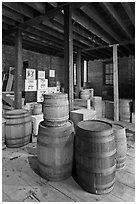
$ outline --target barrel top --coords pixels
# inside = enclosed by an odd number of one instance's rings
[[[123,129],[124,127],[122,125],[118,124],[113,124],[112,126],[114,130]]]
[[[78,127],[81,129],[87,130],[93,132],[99,132],[104,131],[110,129],[112,129],[112,125],[106,122],[97,120],[89,120],[85,121],[82,121],[78,123]]]
[[[51,99],[60,98],[58,99],[63,98],[68,98],[68,94],[66,93],[53,93],[49,94],[45,94],[43,95],[44,97],[44,99]]]
[[[14,110],[8,111],[7,110],[6,115],[19,115],[27,113],[28,111],[24,109],[16,109]]]

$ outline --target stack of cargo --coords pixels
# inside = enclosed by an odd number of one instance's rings
[[[37,102],[37,85],[36,74],[36,70],[34,69],[25,69],[25,86],[23,88],[24,92],[23,90],[22,97],[25,98],[26,110],[27,108],[30,112],[31,114],[32,112],[34,104]]]
[[[35,141],[36,140],[37,140],[38,130],[39,124],[42,120],[43,121],[42,104],[41,104],[43,101],[44,100],[43,95],[44,94],[48,93],[48,79],[45,79],[45,71],[38,71],[37,74],[37,102],[38,103],[34,104],[32,113],[33,115],[31,116],[32,120],[33,128],[32,133],[33,131],[33,135],[32,139],[34,143]]]
[[[68,94],[57,93],[55,94],[45,94],[44,97],[43,107],[44,121],[40,122],[38,134],[37,145],[37,152],[39,171],[41,176],[49,180],[55,181],[59,181],[67,178],[71,176],[73,156],[73,149],[74,129],[72,121],[68,121],[69,117]]]
[[[49,93],[48,92],[48,79],[45,79],[45,71],[38,71],[38,78],[37,85],[38,83],[37,90],[37,102],[43,102],[44,98],[43,99],[43,94]]]

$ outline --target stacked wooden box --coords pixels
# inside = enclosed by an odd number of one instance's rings
[[[25,76],[24,75],[25,79],[25,85],[23,82],[24,87],[23,85],[23,91],[22,95],[25,99],[26,108],[31,112],[32,112],[33,106],[35,101],[36,104],[37,100],[37,85],[36,74],[36,70],[34,69],[28,69],[28,68],[24,70]]]
[[[43,102],[44,98],[43,99],[43,94],[49,93],[48,92],[48,79],[45,78],[45,71],[38,71],[38,75],[37,88],[37,102]]]

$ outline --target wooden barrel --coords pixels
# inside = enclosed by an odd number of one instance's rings
[[[59,93],[56,93],[52,94],[45,94],[44,96],[43,107],[44,121],[45,125],[50,126],[60,126],[65,125],[68,120],[69,116],[68,96],[68,94],[60,93]]]
[[[84,89],[80,91],[80,97],[81,99],[85,99],[86,100],[90,98],[90,94],[89,89]]]
[[[20,147],[25,145],[29,143],[31,134],[32,132],[32,123],[31,119],[30,114],[27,110],[20,109],[16,109],[16,110],[9,111],[5,113],[6,125],[6,146],[11,147]]]
[[[130,122],[131,110],[130,112],[132,100],[130,99],[120,99],[119,102],[120,115],[120,119],[121,121]]]
[[[6,130],[6,121],[3,117],[2,119],[2,146],[6,145],[5,144],[5,140]]]
[[[125,167],[126,158],[127,148],[127,142],[125,129],[122,125],[116,124],[111,125],[113,126],[114,133],[116,146],[116,156],[115,154],[116,160],[116,168],[119,169],[123,169],[121,168]]]
[[[82,121],[78,123],[76,133],[75,157],[76,163],[76,173],[78,178],[78,182],[82,188],[91,193],[100,194],[104,194],[110,192],[113,188],[115,181],[115,174],[116,166],[115,155],[116,151],[115,142],[112,126],[112,125],[106,122],[101,121],[97,120],[88,120],[86,121]]]
[[[37,115],[42,114],[42,104],[38,103],[36,104],[34,104],[33,111],[33,115]]]
[[[63,180],[71,176],[72,168],[73,154],[73,150],[74,130],[73,123],[70,121],[63,126],[57,127],[49,127],[44,125],[44,122],[41,122],[39,128],[37,144],[37,152],[39,171],[41,176],[49,180],[54,181],[58,181]]]

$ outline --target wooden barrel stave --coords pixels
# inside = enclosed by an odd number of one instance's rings
[[[52,127],[44,126],[44,122],[41,122],[40,125],[37,143],[37,147],[38,163],[39,167],[40,175],[45,178],[52,181],[58,181],[63,180],[71,176],[72,167],[73,153],[73,145],[74,135],[73,130],[74,132],[73,123],[71,122],[67,122],[66,125],[58,127]]]

